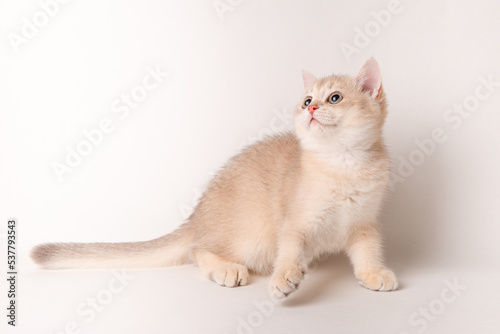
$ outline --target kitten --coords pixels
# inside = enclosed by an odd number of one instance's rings
[[[362,285],[371,290],[384,291],[395,290],[398,285],[395,274],[384,266],[377,217],[385,191],[390,180],[390,162],[382,137],[382,129],[387,112],[379,67],[374,59],[368,59],[355,78],[336,74],[319,80],[307,72],[303,72],[305,94],[296,108],[294,116],[295,132],[270,137],[247,148],[240,154],[231,159],[223,169],[211,182],[196,208],[185,224],[172,233],[150,241],[127,243],[84,243],[41,244],[32,250],[32,259],[46,269],[110,268],[137,268],[197,264],[204,276],[223,286],[232,287],[248,284],[249,271],[262,274],[272,273],[269,291],[273,297],[283,298],[298,288],[311,262],[322,255],[346,251],[353,265],[355,275]]]

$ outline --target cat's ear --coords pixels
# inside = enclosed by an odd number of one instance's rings
[[[302,76],[303,80],[304,88],[306,92],[309,91],[317,80],[316,77],[309,72],[304,70],[302,70]]]
[[[359,86],[363,92],[367,92],[371,96],[375,98],[379,97],[382,81],[381,76],[381,72],[377,63],[374,58],[369,58],[365,63],[356,76],[356,80]]]

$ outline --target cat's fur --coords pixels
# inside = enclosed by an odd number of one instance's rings
[[[373,290],[386,291],[396,289],[398,284],[394,274],[383,265],[381,245],[377,217],[385,191],[390,180],[390,163],[382,137],[382,129],[386,115],[385,95],[382,90],[380,70],[375,60],[370,58],[355,77],[335,75],[318,80],[307,72],[303,73],[305,94],[295,111],[295,132],[275,136],[254,144],[229,161],[222,171],[214,178],[188,221],[173,233],[151,241],[129,243],[43,244],[33,248],[32,259],[44,268],[51,269],[160,267],[194,263],[198,265],[205,276],[224,286],[232,287],[247,284],[249,272],[272,274],[270,290],[272,296],[282,298],[295,290],[303,278],[310,263],[322,255],[345,251],[353,264],[355,275],[363,286]],[[343,99],[337,104],[329,104],[328,99],[333,91],[343,94]],[[308,107],[303,104],[307,97],[313,97]]]

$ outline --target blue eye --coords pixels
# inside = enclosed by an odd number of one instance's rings
[[[338,92],[334,92],[329,96],[328,101],[331,104],[336,104],[340,102],[343,98],[343,96]]]
[[[307,107],[308,106],[309,106],[312,101],[312,98],[308,97],[304,102],[303,104],[303,108]]]

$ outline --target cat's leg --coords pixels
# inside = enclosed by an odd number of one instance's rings
[[[383,261],[382,248],[381,239],[377,227],[373,225],[366,225],[355,230],[349,238],[346,250],[349,257],[353,265],[356,278],[360,281],[360,284],[366,288],[377,291],[389,291],[397,289],[398,285],[397,279],[393,272],[384,266]]]
[[[307,262],[304,256],[304,233],[293,231],[289,231],[282,234],[280,238],[278,255],[270,284],[270,290],[271,296],[281,299],[286,297],[298,288],[299,284],[303,279],[307,270]]]
[[[206,251],[198,250],[195,254],[197,262],[204,276],[209,279],[212,280],[222,286],[232,287],[247,285],[249,276],[248,270],[245,266],[235,263],[226,261],[214,254]]]

